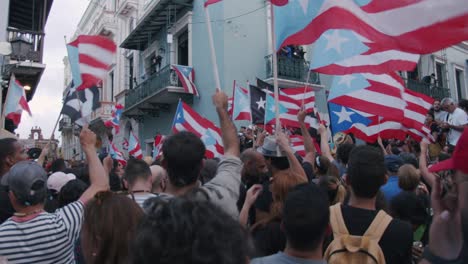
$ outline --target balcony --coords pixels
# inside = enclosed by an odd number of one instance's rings
[[[177,103],[180,98],[186,101],[190,101],[194,95],[185,93],[176,73],[172,70],[170,65],[167,65],[159,71],[152,74],[147,79],[131,90],[128,90],[125,99],[125,113],[127,116],[134,117],[141,116],[144,114],[149,114],[153,116],[158,116],[160,111],[164,111],[169,109],[169,105]]]
[[[172,16],[177,17],[182,17],[185,11],[193,8],[193,0],[180,0],[176,1],[168,0],[153,0],[151,1],[146,1],[144,6],[145,12],[141,19],[138,22],[135,28],[120,45],[121,48],[144,51],[148,46],[148,45],[155,41],[156,36],[158,32],[166,28],[167,28],[168,18]]]
[[[405,79],[406,85],[408,89],[424,94],[431,97],[441,99],[446,97],[450,97],[450,91],[447,87],[443,87],[439,86],[436,84],[429,84],[416,80],[409,79]]]
[[[309,62],[303,59],[286,57],[287,56],[277,56],[278,73],[278,77],[280,86],[288,87],[297,86],[303,86],[307,80],[307,74],[309,70]],[[271,54],[265,57],[266,67],[266,82],[271,83],[273,82],[273,57]],[[308,83],[315,85],[320,85],[320,81],[319,74],[315,72],[311,72]]]
[[[117,8],[116,13],[123,16],[128,16],[132,11],[136,11],[138,6],[138,1],[136,0],[121,0],[117,2]]]
[[[5,59],[1,74],[4,79],[10,79],[11,75],[14,74],[16,78],[22,85],[32,87],[27,94],[27,101],[31,100],[44,70],[45,66],[42,62],[44,39],[45,35],[43,32],[24,30],[20,30],[10,27],[7,29],[8,41],[11,45],[11,54]]]
[[[73,127],[73,124],[72,126],[70,118],[67,117],[63,117],[59,122],[59,126],[58,130],[61,132],[72,131]]]

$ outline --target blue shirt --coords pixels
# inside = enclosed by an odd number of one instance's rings
[[[398,176],[390,176],[388,179],[387,183],[383,186],[382,186],[380,190],[384,195],[387,202],[388,203],[397,195],[402,191],[398,185]]]

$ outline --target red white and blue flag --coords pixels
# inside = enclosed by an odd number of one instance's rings
[[[124,139],[122,143],[122,146],[124,150],[128,150],[129,144],[128,140],[125,138]]]
[[[202,140],[206,147],[206,151],[205,156],[208,158],[212,158],[221,156],[224,154],[224,150],[222,142],[221,130],[210,121],[201,116],[188,106],[188,105],[181,101],[179,102],[173,122],[172,129],[175,134],[182,131],[188,131],[193,133],[198,136]]]
[[[143,157],[143,156],[140,144],[138,138],[134,135],[133,131],[131,131],[129,137],[129,147],[128,151],[131,156],[137,159],[142,159]]]
[[[112,106],[112,112],[111,114],[112,116],[110,120],[108,120],[104,123],[106,127],[110,127],[114,128],[115,132],[115,134],[118,134],[120,130],[120,119],[123,112],[124,107],[120,104],[119,104]]]
[[[408,53],[423,54],[434,52],[468,39],[468,6],[465,0],[395,0],[391,1],[383,0],[366,1],[346,0],[290,0],[286,5],[274,7],[275,31],[277,37],[276,50],[287,45],[302,45],[315,43],[323,34],[332,29],[350,30],[363,38],[362,43],[367,47],[366,54],[397,50]],[[336,47],[344,41],[329,42]]]
[[[24,109],[31,117],[31,112],[28,104],[26,96],[25,91],[22,85],[16,80],[14,75],[12,75],[9,83],[9,87],[6,98],[5,103],[4,110],[4,114],[5,118],[12,120],[15,126],[18,126],[21,120],[21,116]]]
[[[155,136],[153,144],[153,160],[156,160],[161,157],[163,153],[162,152],[162,146],[164,142],[166,137],[163,135],[159,134]]]
[[[122,153],[118,149],[115,145],[114,143],[111,143],[109,151],[109,155],[114,159],[118,161],[122,166],[125,166],[127,162],[126,161]]]
[[[205,8],[212,4],[213,4],[223,1],[221,0],[206,0],[204,4],[204,6]]]
[[[235,80],[234,82],[232,106],[232,119],[235,120],[241,120],[252,121],[251,113],[250,108],[250,103],[249,90],[241,87]]]
[[[172,68],[176,73],[186,93],[195,94],[193,95],[199,96],[199,93],[194,83],[195,78],[194,74],[194,70],[193,67],[189,66],[175,65],[171,65]]]
[[[107,75],[110,67],[114,61],[116,50],[116,44],[110,39],[102,36],[80,35],[72,42],[67,45],[68,56],[70,64],[74,86],[78,90],[83,90],[100,84],[100,83]]]

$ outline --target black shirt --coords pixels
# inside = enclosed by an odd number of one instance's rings
[[[393,219],[385,231],[379,243],[380,246],[384,254],[385,258],[387,264],[398,263],[411,263],[412,258],[411,251],[412,250],[413,234],[411,225],[397,219]],[[342,205],[342,212],[345,224],[351,235],[362,236],[371,224],[378,212],[378,211],[369,210],[357,208],[346,205]],[[332,239],[328,241],[331,243]]]
[[[0,186],[0,224],[1,224],[5,221],[12,216],[15,211],[11,204],[8,194],[8,192],[6,191],[4,186]]]

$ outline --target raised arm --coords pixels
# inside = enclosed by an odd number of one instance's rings
[[[86,156],[88,162],[90,182],[91,184],[88,188],[82,195],[79,199],[84,203],[85,203],[94,197],[97,192],[109,190],[109,179],[102,164],[101,163],[95,150],[96,136],[86,125],[82,130],[80,134],[80,140],[82,148]]]
[[[300,163],[294,154],[294,152],[291,147],[290,147],[288,138],[286,136],[283,132],[278,132],[277,135],[277,143],[284,152],[285,152],[289,162],[290,166],[290,171],[299,177],[303,178],[307,183],[308,180],[306,174]]]
[[[298,120],[300,124],[300,128],[302,133],[304,144],[305,149],[306,153],[310,153],[311,152],[315,153],[315,147],[313,143],[312,137],[310,136],[309,132],[305,123],[305,119],[307,114],[305,111],[302,110],[298,112]]]
[[[388,154],[384,146],[381,138],[379,134],[377,141],[378,143],[378,144],[383,152],[384,155],[388,155]]]
[[[215,105],[217,113],[219,118],[222,134],[222,138],[224,147],[224,151],[225,155],[228,155],[238,157],[240,156],[240,147],[238,137],[237,139],[236,129],[229,115],[227,110],[228,104],[228,99],[227,95],[223,92],[218,90],[213,97],[213,104]]]
[[[322,124],[320,124],[318,131],[320,135],[321,139],[320,147],[321,149],[322,155],[326,157],[331,161],[335,160],[334,159],[331,153],[330,147],[328,143],[328,135],[326,127]]]
[[[432,188],[436,179],[436,177],[433,173],[429,172],[427,162],[427,155],[428,145],[427,141],[423,140],[422,140],[420,144],[421,151],[419,159],[419,167],[421,174],[426,181],[431,187]]]

